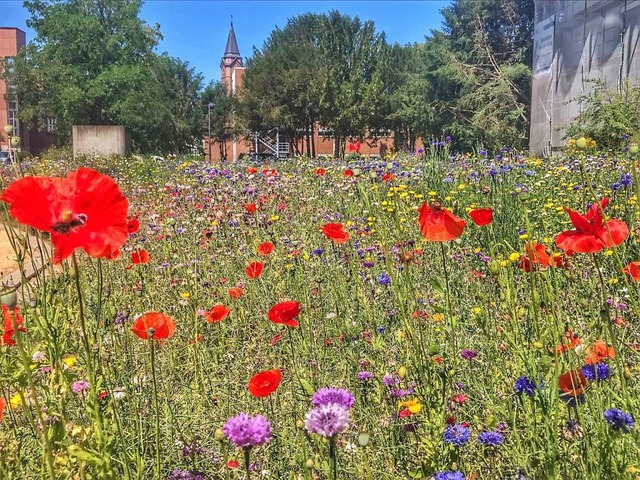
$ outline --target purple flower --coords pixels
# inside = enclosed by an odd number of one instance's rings
[[[470,437],[470,433],[469,429],[460,424],[448,425],[444,434],[444,438],[445,442],[458,446],[462,445],[468,441]]]
[[[372,373],[368,371],[360,371],[362,372],[358,372],[357,377],[358,380],[363,381],[368,381],[372,379],[373,377]]]
[[[434,475],[433,480],[465,480],[465,478],[463,474],[459,471],[446,471],[442,472],[439,472]]]
[[[582,367],[581,371],[585,378],[591,381],[598,380],[607,380],[611,377],[611,373],[610,369],[607,364],[603,363],[598,363],[594,365],[586,365]]]
[[[71,388],[73,393],[78,394],[88,390],[90,388],[90,384],[86,381],[82,380],[80,381],[76,381],[72,383]]]
[[[401,380],[399,376],[394,374],[395,375],[390,375],[386,374],[388,375],[384,375],[383,380],[382,380],[384,385],[388,387],[392,387],[400,384]]]
[[[387,285],[391,283],[391,279],[389,275],[385,273],[383,273],[378,276],[378,283],[382,285]]]
[[[517,394],[525,394],[529,396],[533,396],[535,392],[536,388],[536,384],[529,378],[525,376],[521,376],[515,381],[514,389]]]
[[[329,404],[337,404],[349,410],[355,404],[355,397],[351,392],[345,389],[329,388],[322,388],[315,393],[312,398],[312,402],[315,407],[318,407]]]
[[[477,351],[468,349],[463,349],[460,353],[460,357],[467,360],[471,360],[477,356]]]
[[[247,413],[241,413],[233,417],[228,419],[223,428],[225,434],[236,448],[245,448],[258,446],[266,443],[270,441],[272,437],[270,423],[261,414],[251,418]]]
[[[479,435],[478,441],[483,444],[492,446],[496,446],[500,445],[503,441],[504,437],[501,432],[493,431],[487,431],[489,432],[484,432]]]
[[[342,405],[337,403],[327,403],[314,408],[306,414],[305,423],[306,428],[309,432],[318,434],[326,438],[332,437],[346,430],[349,425],[350,418],[349,415],[349,410]]]
[[[604,417],[612,428],[619,430],[625,433],[629,432],[635,425],[632,415],[618,409],[607,409],[604,413]]]
[[[167,480],[205,480],[206,478],[205,473],[192,470],[184,470],[174,469],[169,476]]]

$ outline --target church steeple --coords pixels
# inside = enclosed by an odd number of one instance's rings
[[[242,84],[244,69],[243,61],[239,51],[238,45],[232,20],[231,22],[230,28],[224,54],[221,61],[221,80],[223,84],[225,84],[229,93],[235,93],[237,88],[239,88]]]
[[[236,38],[234,29],[233,22],[231,22],[229,33],[224,54],[224,58],[231,58],[236,59],[236,58],[241,60],[242,58],[240,54]]]

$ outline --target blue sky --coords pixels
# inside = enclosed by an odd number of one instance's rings
[[[164,38],[157,47],[158,52],[166,52],[187,62],[204,76],[206,81],[219,79],[219,63],[224,50],[232,16],[241,55],[245,58],[251,56],[253,46],[260,48],[275,26],[284,27],[289,17],[309,12],[322,13],[334,9],[351,16],[359,16],[361,20],[373,20],[378,31],[384,31],[390,43],[397,42],[401,44],[422,42],[432,29],[440,29],[442,22],[441,9],[451,1],[424,0],[420,1],[382,0],[318,1],[279,1],[257,0],[229,1],[199,0],[147,0],[140,15],[150,25],[159,24]],[[27,32],[27,41],[33,39],[34,33],[25,27],[29,15],[19,0],[3,0],[1,26],[19,27]]]

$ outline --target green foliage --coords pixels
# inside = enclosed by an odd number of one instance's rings
[[[153,49],[160,37],[159,26],[151,27],[138,18],[141,0],[32,0],[24,2],[32,17],[26,23],[36,31],[36,38],[21,50],[5,73],[5,78],[17,87],[12,93],[21,104],[20,117],[24,122],[37,118],[42,128],[48,118],[55,120],[55,137],[59,144],[70,142],[71,126],[75,124],[121,124],[130,129],[135,150],[187,152],[199,135],[201,119],[197,101],[203,78],[179,60],[154,54]]]
[[[581,104],[581,112],[568,127],[566,131],[566,137],[577,137],[584,136],[592,138],[603,148],[618,149],[624,146],[629,138],[632,138],[640,132],[640,84],[633,84],[626,80],[620,89],[609,89],[604,80],[590,80],[594,87],[591,91],[572,100]]]
[[[228,93],[225,85],[220,82],[211,82],[203,91],[200,98],[200,108],[206,123],[207,134],[210,127],[211,130],[211,137],[219,145],[221,158],[227,158],[226,145],[226,141],[235,136],[240,135],[246,131],[239,119],[235,114],[238,106],[238,102],[236,97]]]

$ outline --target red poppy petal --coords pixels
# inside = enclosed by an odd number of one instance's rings
[[[591,234],[585,234],[576,230],[570,230],[559,234],[555,240],[556,245],[561,249],[567,252],[586,253],[595,253],[605,249],[605,244],[599,239]]]

